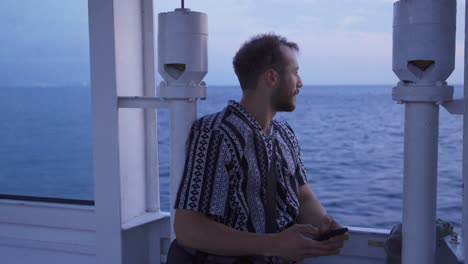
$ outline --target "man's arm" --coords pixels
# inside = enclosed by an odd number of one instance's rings
[[[308,184],[304,184],[299,187],[299,199],[300,205],[298,219],[298,223],[303,224],[310,224],[318,228],[322,227],[322,220],[327,214],[324,208],[315,196],[311,190],[310,186]]]
[[[295,225],[280,233],[270,234],[262,234],[239,231],[225,225],[216,222],[201,213],[177,208],[175,216],[175,231],[178,242],[182,245],[197,249],[211,254],[227,256],[255,255],[272,256],[280,256],[290,260],[297,261],[307,257],[314,257],[335,254],[336,248],[325,243],[319,242],[305,237],[304,234],[311,236],[318,236],[318,230],[310,225]]]

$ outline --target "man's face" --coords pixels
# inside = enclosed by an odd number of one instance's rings
[[[296,97],[299,92],[299,88],[303,86],[301,79],[298,73],[299,69],[295,51],[283,45],[281,48],[285,61],[285,65],[283,71],[279,73],[279,81],[277,86],[274,90],[272,96],[272,106],[275,111],[280,112],[291,112],[295,110],[296,104]]]

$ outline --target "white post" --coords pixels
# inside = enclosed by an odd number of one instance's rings
[[[196,100],[172,100],[170,103],[170,159],[170,191],[171,221],[171,239],[175,238],[173,227],[174,221],[174,204],[183,172],[185,160],[185,149],[186,143],[192,124],[196,120],[197,108],[197,104]]]
[[[93,163],[96,230],[96,263],[105,263],[122,264],[122,259],[121,206],[119,150],[119,139],[117,97],[117,80],[115,51],[116,53],[114,14],[114,1],[110,0],[88,1],[89,23],[90,58],[91,90],[93,137]]]
[[[403,254],[402,263],[420,263],[431,264],[435,263],[435,246],[436,230],[435,226],[436,214],[437,175],[438,145],[438,132],[439,106],[433,103],[406,103],[405,108],[404,172],[403,231]]]
[[[158,71],[165,80],[160,86],[160,97],[169,101],[170,117],[170,155],[171,159],[170,163],[171,219],[171,240],[175,238],[174,229],[174,206],[179,185],[183,174],[185,159],[185,148],[190,129],[196,118],[197,109],[196,100],[202,98],[206,98],[206,84],[202,81],[208,70],[207,42],[208,32],[207,14],[192,11],[189,9],[179,8],[172,12],[158,14]]]
[[[155,109],[145,109],[144,113],[145,117],[146,167],[146,212],[155,212],[160,210],[159,172],[158,152],[157,131],[157,113]],[[143,19],[142,23],[143,27],[143,49],[144,71],[144,96],[155,97],[156,95],[156,82],[154,36],[154,17],[153,0],[142,0],[142,5]]]
[[[122,226],[128,226],[132,220],[145,214],[145,212],[159,209],[157,196],[156,159],[155,153],[156,143],[155,115],[150,112],[145,116],[143,110],[139,109],[118,111],[118,96],[155,96],[155,87],[152,4],[151,0],[128,1],[124,0],[100,0],[88,2],[89,14],[93,124],[94,174],[96,213],[96,247],[97,263],[141,263],[150,257],[146,252],[147,244],[159,242],[158,238],[147,240],[147,233],[138,233],[137,229],[122,230]],[[152,258],[157,258],[156,253]]]
[[[447,85],[445,81],[453,71],[455,58],[456,0],[401,0],[394,3],[393,46],[393,71],[401,81],[393,90],[393,99],[401,103],[405,103],[404,187],[403,214],[403,229],[402,264],[435,264],[436,231],[435,220],[436,215],[438,139],[439,104],[453,100],[453,87]]]
[[[463,214],[462,219],[463,223],[462,228],[463,228],[464,258],[464,263],[468,264],[468,200],[468,100],[467,102],[468,94],[468,0],[467,0],[465,7],[465,44],[464,83],[464,95],[465,105],[464,118],[463,155]]]

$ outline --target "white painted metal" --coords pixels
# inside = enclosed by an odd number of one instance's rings
[[[394,4],[393,59],[393,70],[401,81],[393,90],[393,99],[406,104],[405,109],[404,197],[403,206],[403,235],[402,264],[408,264],[419,263],[434,264],[436,259],[435,220],[437,189],[437,166],[439,104],[452,100],[453,92],[453,87],[446,85],[445,81],[454,70],[455,48],[456,0],[400,0]]]
[[[184,168],[185,160],[185,146],[192,124],[196,119],[197,107],[196,100],[172,100],[170,107],[170,145],[171,143],[170,151],[170,184],[171,196],[170,200],[171,212],[171,239],[175,238],[173,227],[174,219],[174,204]]]
[[[422,102],[439,103],[441,104],[446,102],[448,103],[452,101],[454,90],[453,86],[448,86],[446,82],[440,81],[431,85],[416,83],[398,82],[398,86],[394,87],[392,91],[392,96],[393,100],[401,103],[408,102]]]
[[[145,118],[143,109],[122,109],[118,112],[119,138],[119,142],[121,194],[121,213],[122,223],[145,213],[147,208],[146,201],[146,165]],[[117,87],[117,96],[144,96],[144,89],[143,30],[141,1],[134,1],[114,0],[114,16],[115,44],[116,50],[115,54]]]
[[[0,238],[0,246],[19,247],[31,250],[40,250],[60,252],[65,252],[71,254],[83,255],[82,254],[94,256],[95,254],[95,232],[75,229],[61,229],[49,227],[40,227],[32,225],[25,226],[14,224],[0,224],[0,231],[2,235]],[[6,255],[3,251],[2,256]]]
[[[463,115],[465,112],[465,100],[463,99],[456,99],[458,100],[449,101],[442,104],[444,108],[446,108],[447,111],[452,114],[456,114]]]
[[[2,254],[2,263],[9,264],[29,264],[34,263],[59,264],[63,263],[70,264],[101,264],[96,261],[95,257],[87,254],[72,254],[69,252],[56,251],[52,251],[41,249],[37,249],[25,248],[15,245],[11,245],[13,246],[5,249],[6,254]],[[47,245],[51,247],[55,245],[49,244]],[[41,242],[34,242],[38,244]]]
[[[455,54],[456,7],[456,0],[401,0],[394,3],[393,42],[394,51],[393,56],[393,70],[400,80],[416,82],[422,84],[433,84],[441,80],[446,80],[453,71],[455,58],[450,54]],[[428,60],[436,62],[430,66],[430,69],[424,71],[409,62],[417,60]]]
[[[0,200],[0,223],[16,224],[26,226],[28,225],[41,226],[62,229],[76,229],[90,231],[94,231],[96,227],[94,210],[94,206],[88,206],[64,204],[56,204],[40,202],[12,201],[13,200]]]
[[[159,172],[158,152],[157,131],[157,112],[153,109],[144,109],[145,120],[145,124],[146,172],[146,191],[146,212],[156,212],[160,210]],[[156,79],[155,61],[154,30],[154,17],[153,0],[141,0],[142,4],[143,36],[144,85],[144,95],[150,97],[156,97]]]
[[[122,264],[121,210],[120,201],[121,197],[120,188],[119,140],[117,98],[117,76],[115,55],[117,50],[115,45],[114,4],[114,0],[102,0],[98,1],[88,0],[89,24],[90,58],[91,91],[93,138],[93,165],[96,217],[96,263],[105,263]]]
[[[157,166],[147,162],[157,162],[156,149],[157,140],[156,125],[156,118],[154,114],[154,109],[147,111],[146,116],[142,109],[120,109],[119,114],[120,177],[121,185],[122,221],[122,246],[121,261],[126,264],[139,263],[159,263],[161,258],[160,250],[161,240],[169,237],[169,220],[166,214],[159,212],[159,183],[157,177]],[[125,96],[154,96],[155,92],[154,77],[154,62],[152,9],[144,10],[153,5],[147,0],[134,1],[114,0],[114,19],[116,34],[115,38],[116,48],[115,58],[116,62],[118,96],[125,98]],[[145,57],[149,54],[149,58]]]
[[[464,122],[463,129],[464,129],[463,144],[463,168],[462,166],[463,174],[463,193],[462,226],[463,230],[462,230],[464,242],[464,263],[468,264],[468,204],[468,104],[467,100],[468,96],[468,0],[467,0],[465,6],[465,40],[464,75],[464,89],[465,111],[463,122]]]
[[[157,97],[144,97],[124,96],[120,96],[118,99],[118,104],[119,108],[137,108],[158,109],[168,109],[169,107],[169,101],[165,99]]]
[[[148,246],[149,250],[148,252],[149,258],[149,262],[144,264],[158,264],[163,263],[163,258],[165,263],[165,261],[169,245],[168,241],[170,241],[170,217],[168,214],[165,218],[158,220],[157,224],[153,223],[147,226],[147,236],[151,239],[148,239]]]
[[[405,107],[405,113],[404,188],[403,211],[403,256],[402,260],[404,264],[415,263],[424,263],[428,264],[435,263],[436,215],[437,179],[438,143],[438,129],[439,109],[438,105],[429,103],[407,103]]]
[[[150,212],[159,210],[159,195],[157,173],[157,150],[156,117],[153,109],[146,113],[141,109],[117,109],[119,104],[124,105],[126,101],[134,104],[135,100],[119,101],[118,97],[155,96],[152,2],[148,0],[135,1],[115,0],[89,1],[90,25],[92,96],[93,115],[96,218],[96,263],[159,263],[160,254],[158,249],[149,248],[149,245],[158,246],[164,233],[162,227],[169,229],[165,214]],[[149,9],[145,16],[145,7]]]
[[[30,241],[26,246],[31,245],[31,241],[43,241],[41,242],[60,244],[63,251],[72,246],[68,251],[81,247],[87,250],[86,252],[94,254],[95,238],[95,221],[94,208],[88,206],[60,205],[43,203],[23,202],[16,202],[0,201],[0,210],[2,213],[0,217],[0,238],[4,241],[7,239],[15,239],[21,241]],[[54,250],[61,250],[57,248]]]
[[[91,206],[80,206],[64,204],[55,204],[39,202],[33,202],[0,200],[0,245],[0,254],[2,257],[1,263],[12,263],[17,264],[28,263],[96,263],[95,255],[96,241],[94,208]]]
[[[207,95],[207,87],[204,81],[200,82],[202,83],[197,84],[193,82],[187,85],[169,85],[164,82],[161,82],[160,87],[160,97],[166,99],[206,99]]]
[[[146,213],[127,222],[123,223],[123,227],[122,225],[123,230],[128,230],[145,224],[152,223],[161,219],[166,218],[170,216],[168,212],[165,212],[160,211],[156,212],[150,212]]]
[[[165,216],[155,221],[149,222],[145,224],[136,225],[130,229],[125,230],[123,233],[123,245],[124,251],[123,258],[123,262],[127,264],[141,263],[142,264],[156,264],[161,262],[162,243],[169,240],[169,217]],[[148,213],[151,214],[158,214],[156,213]]]
[[[207,73],[208,67],[207,46],[208,30],[207,15],[203,13],[195,12],[188,9],[176,9],[174,12],[160,13],[158,17],[158,71],[164,79],[169,85],[176,84],[185,85],[193,83],[199,84]],[[178,64],[182,67],[173,67],[174,64]]]
[[[0,201],[0,254],[2,258],[2,263],[27,264],[34,263],[61,263],[100,264],[96,261],[95,254],[96,244],[94,226],[94,208],[90,206],[81,206],[30,202],[7,201]],[[151,213],[144,217],[134,219],[135,223],[128,222],[124,234],[124,246],[128,259],[136,261],[124,263],[164,263],[169,241],[169,219],[167,214],[161,213]],[[359,263],[384,263],[385,254],[381,246],[390,231],[385,230],[350,227],[351,240],[347,243],[340,256],[312,259],[304,263],[322,263],[326,264]],[[436,263],[449,263],[453,262],[441,261]],[[450,254],[450,252],[445,252],[444,256]],[[153,219],[144,218],[153,216]],[[442,245],[444,251],[446,246]],[[15,226],[11,230],[11,225]]]
[[[346,242],[339,255],[327,257],[323,257],[307,259],[300,263],[309,264],[362,264],[374,264],[395,263],[386,261],[386,253],[383,246],[389,234],[390,230],[368,228],[350,227],[349,229],[350,239]],[[456,264],[460,263],[458,258],[453,251],[456,250],[456,245],[451,244],[450,237],[447,237],[435,246],[435,263],[440,264]]]
[[[196,119],[197,109],[197,99],[206,97],[206,85],[202,80],[208,71],[207,58],[207,38],[208,34],[207,15],[202,13],[190,11],[189,9],[177,9],[173,12],[160,13],[158,17],[158,71],[166,82],[161,82],[160,91],[160,97],[170,101],[170,156],[171,226],[171,239],[175,238],[173,229],[174,203],[184,168],[185,158],[185,149],[186,141],[193,123]]]
[[[351,264],[381,264],[385,263],[386,254],[383,247],[390,230],[367,228],[349,227],[350,239],[346,242],[339,255],[335,256],[314,258],[304,260],[303,264],[344,264],[342,263]]]

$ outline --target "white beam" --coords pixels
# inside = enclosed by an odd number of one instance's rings
[[[171,239],[175,239],[174,226],[174,220],[175,210],[173,209],[183,172],[185,161],[185,145],[190,132],[191,127],[197,116],[197,100],[172,100],[170,104],[170,191],[171,225]]]
[[[147,97],[127,96],[119,96],[118,100],[118,104],[119,108],[139,108],[152,109],[153,112],[154,110],[155,109],[168,109],[169,107],[169,102],[171,101],[162,98],[156,97]]]
[[[405,107],[404,167],[403,229],[403,238],[402,263],[407,264],[418,263],[435,264],[436,228],[435,224],[436,216],[437,180],[438,141],[439,106],[433,103],[420,103],[406,102]]]
[[[140,109],[120,109],[119,114],[120,177],[121,185],[121,198],[122,222],[125,222],[146,212],[146,164],[145,119],[144,110]],[[144,96],[144,75],[142,9],[140,1],[114,0],[115,60],[116,60],[117,96]]]
[[[145,129],[146,183],[146,211],[151,212],[156,212],[160,210],[159,172],[158,153],[157,130],[157,112],[153,109],[147,109],[144,111],[145,119]],[[143,41],[144,85],[144,96],[154,97],[156,94],[156,82],[155,59],[154,34],[154,15],[153,0],[141,0],[142,11]]]
[[[96,213],[96,263],[105,263],[122,264],[122,247],[120,193],[120,178],[118,120],[117,97],[117,79],[115,55],[116,51],[115,43],[114,6],[114,0],[88,0],[90,55],[91,94],[93,137],[93,162],[94,184],[94,194]]]
[[[463,99],[456,99],[458,100],[447,101],[449,102],[444,102],[442,105],[448,112],[452,114],[456,114],[463,115],[465,112],[465,100]]]

